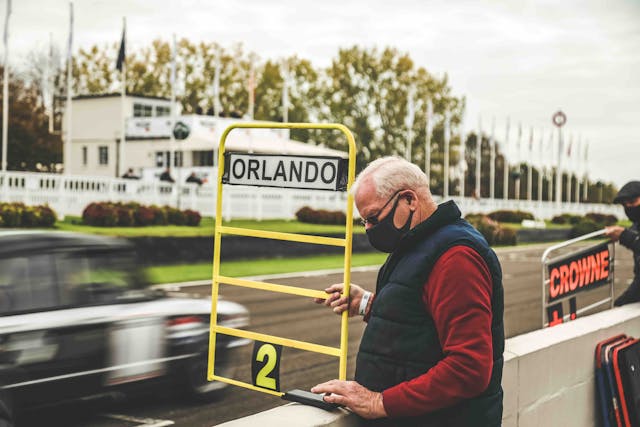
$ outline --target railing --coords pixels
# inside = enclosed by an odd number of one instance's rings
[[[22,202],[28,205],[48,204],[60,215],[80,215],[88,203],[100,201],[129,202],[134,201],[143,204],[168,205],[185,209],[194,209],[206,216],[215,216],[216,190],[212,182],[199,187],[195,184],[173,184],[157,181],[130,180],[106,177],[50,174],[25,172],[0,172],[0,202]],[[295,217],[295,212],[303,206],[309,206],[315,209],[344,210],[347,196],[343,193],[269,188],[230,186],[224,192],[224,219],[291,219]],[[622,219],[623,211],[618,205],[565,203],[558,206],[554,201],[538,201],[490,199],[480,199],[452,197],[460,207],[463,213],[487,213],[498,209],[521,210],[531,212],[538,218],[547,219],[562,213],[584,214],[590,212],[613,214]],[[211,177],[218,173],[213,169]],[[438,202],[441,196],[433,196]]]

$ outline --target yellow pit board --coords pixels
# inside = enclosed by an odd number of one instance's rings
[[[221,326],[217,325],[217,305],[220,283],[229,285],[315,298],[326,298],[327,294],[323,291],[229,277],[220,275],[221,235],[234,235],[344,247],[343,295],[349,295],[353,221],[353,197],[349,191],[355,178],[355,140],[348,128],[339,124],[284,123],[239,123],[229,126],[222,134],[219,145],[217,191],[212,284],[212,303],[207,377],[209,381],[219,381],[261,392],[279,396],[283,394],[265,374],[265,370],[279,361],[280,350],[282,346],[339,357],[339,379],[346,380],[348,333],[348,311],[342,312],[339,348],[325,346],[312,343]],[[317,190],[347,191],[345,238],[338,238],[278,232],[223,226],[222,221],[223,184],[249,185]],[[326,157],[294,156],[237,153],[225,153],[225,143],[230,132],[235,129],[305,129],[336,130],[345,134],[348,144],[348,162],[342,158]],[[261,347],[254,349],[254,358],[265,362],[264,368],[255,373],[256,385],[218,375],[214,372],[216,340],[217,333],[253,340],[261,343]]]

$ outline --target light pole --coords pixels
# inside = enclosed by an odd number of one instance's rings
[[[558,128],[559,138],[559,142],[558,161],[556,175],[556,206],[559,208],[562,200],[562,157],[563,149],[562,128],[566,123],[567,119],[566,115],[559,109],[552,117],[552,123]]]

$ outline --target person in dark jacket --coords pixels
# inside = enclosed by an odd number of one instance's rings
[[[358,210],[363,219],[368,239],[374,248],[390,254],[378,274],[375,294],[355,285],[350,285],[350,297],[342,296],[343,284],[327,287],[328,298],[315,300],[325,304],[338,314],[348,310],[349,316],[362,315],[367,323],[357,355],[355,381],[332,380],[312,388],[313,393],[326,393],[324,400],[346,406],[374,425],[395,426],[501,426],[503,393],[501,386],[504,343],[502,274],[498,259],[480,233],[461,217],[461,212],[452,200],[438,205],[432,199],[426,175],[416,166],[398,157],[385,157],[372,162],[358,177],[351,190]]]
[[[168,168],[163,171],[163,173],[159,176],[159,180],[163,182],[165,182],[174,183],[175,181],[171,175],[170,169]]]
[[[633,252],[634,262],[634,278],[629,286],[622,295],[615,300],[614,305],[619,306],[640,301],[640,230],[639,226],[640,222],[640,181],[631,181],[624,185],[620,190],[614,199],[614,203],[623,204],[626,215],[632,222],[632,226],[626,229],[620,226],[612,226],[606,227],[606,235],[614,241],[619,241],[621,245],[629,249]]]

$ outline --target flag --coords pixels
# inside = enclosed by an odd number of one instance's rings
[[[572,145],[573,141],[573,137],[572,136],[569,140],[567,152],[567,156],[570,157],[571,157]]]
[[[9,31],[8,33],[9,23],[9,18],[11,14],[11,0],[7,0],[7,9],[5,19],[4,34],[3,38],[5,49],[6,49],[8,43]]]
[[[118,71],[122,71],[126,60],[126,49],[125,45],[126,31],[126,27],[123,26],[123,29],[121,43],[119,49],[117,60],[116,67]]]

